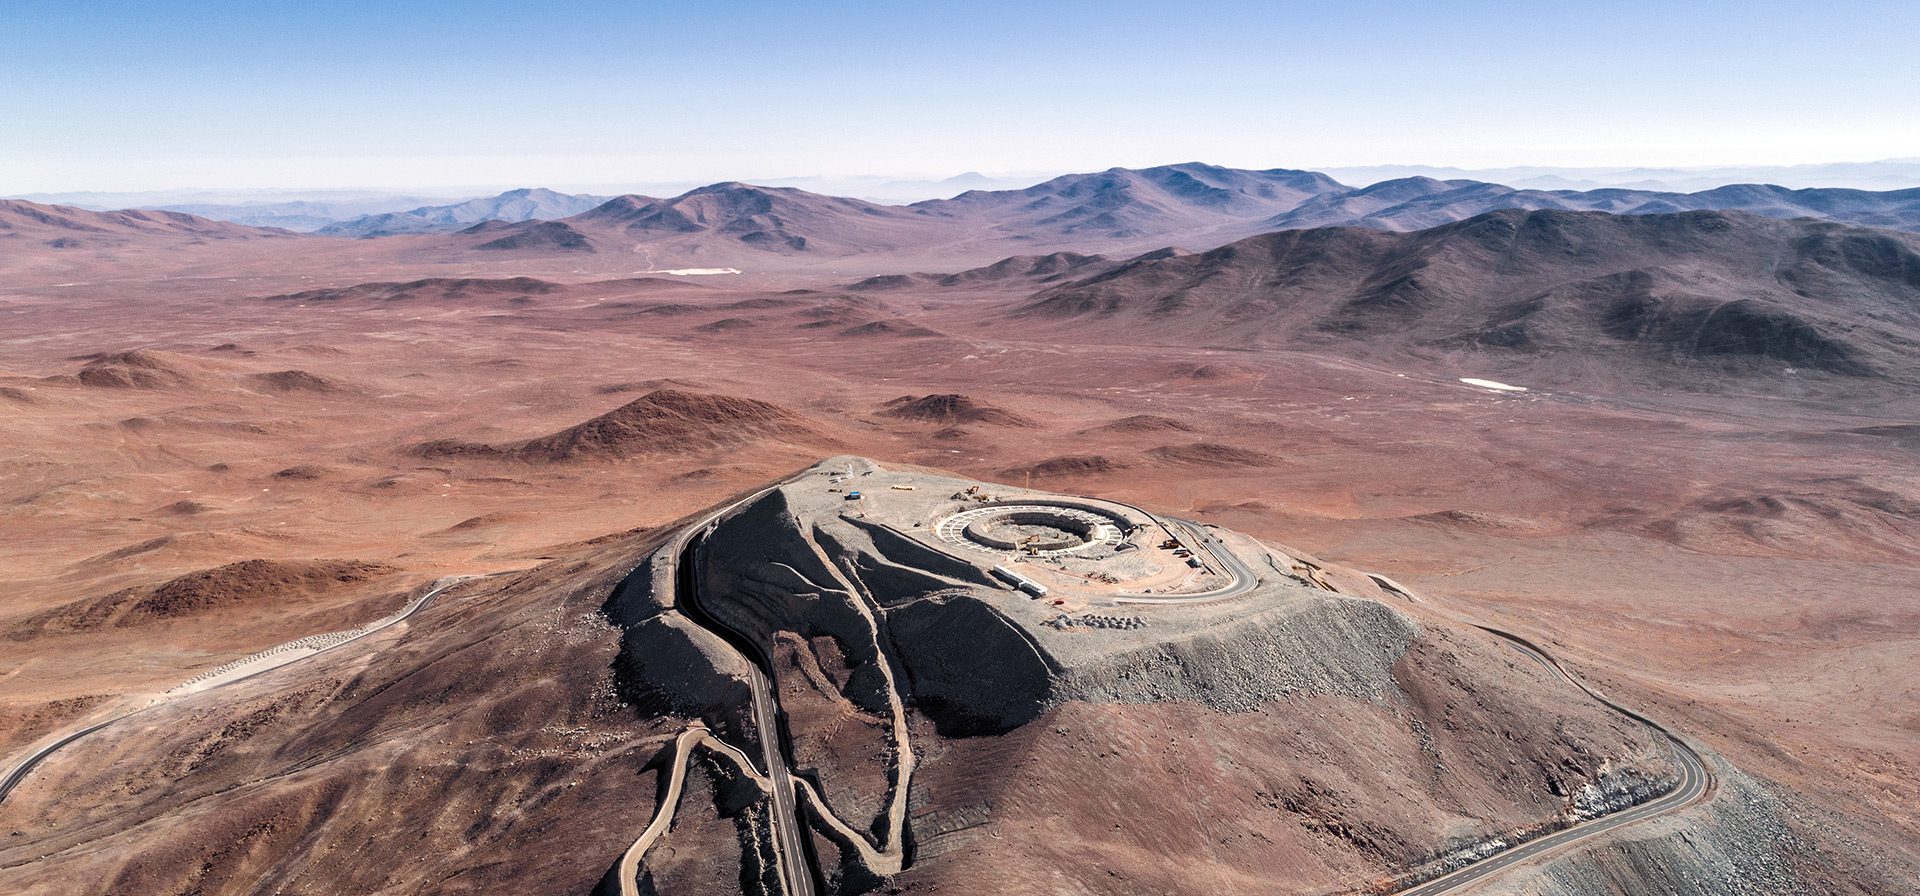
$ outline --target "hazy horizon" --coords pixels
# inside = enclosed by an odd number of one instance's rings
[[[1242,168],[1428,164],[1463,168],[1776,166],[1915,156],[1920,121],[1886,111],[1920,105],[1906,41],[1920,26],[1920,10],[1854,2],[1820,8],[1769,2],[1743,8],[1735,41],[1721,12],[1618,2],[1575,8],[1374,2],[1358,13],[1298,3],[1205,2],[1170,13],[1149,3],[979,3],[931,11],[852,3],[800,8],[754,2],[711,11],[583,1],[530,7],[433,1],[397,7],[356,1],[319,8],[261,9],[238,3],[81,2],[10,10],[4,30],[14,51],[0,64],[8,129],[0,142],[0,193],[174,189],[419,190],[424,185],[691,183],[873,172],[1067,172],[1195,159]]]
[[[1017,190],[1077,171],[984,174],[970,171],[944,177],[900,175],[818,175],[726,178],[720,181],[586,184],[538,183],[431,186],[385,190],[365,187],[228,189],[189,187],[135,191],[51,191],[4,194],[0,197],[96,209],[139,207],[180,208],[197,205],[243,207],[295,203],[339,203],[370,202],[393,210],[412,205],[429,206],[495,196],[514,190],[543,189],[578,195],[639,195],[671,197],[715,183],[734,181],[898,204],[950,197],[966,190]],[[1301,170],[1318,171],[1348,185],[1362,188],[1384,181],[1415,176],[1479,180],[1532,190],[1624,188],[1671,192],[1695,192],[1729,184],[1768,183],[1795,189],[1824,187],[1885,191],[1920,187],[1920,158],[1785,166],[1707,166],[1687,168],[1628,167],[1586,168],[1519,166],[1497,169],[1468,169],[1433,165],[1301,166]]]

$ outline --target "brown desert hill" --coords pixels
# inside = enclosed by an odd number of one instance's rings
[[[453,301],[548,294],[562,288],[559,284],[531,277],[492,278],[430,278],[405,282],[369,282],[344,287],[320,288],[294,293],[260,297],[260,301],[301,303],[318,302],[387,302],[417,300],[436,300]]]
[[[1012,256],[991,265],[967,270],[940,278],[937,282],[942,288],[1020,280],[1028,280],[1037,283],[1048,283],[1071,277],[1091,276],[1119,264],[1118,260],[1102,255],[1089,255],[1073,252],[1057,252],[1045,255],[1028,255]]]
[[[100,388],[127,388],[156,389],[186,387],[203,383],[207,376],[220,372],[220,368],[203,360],[173,352],[148,349],[136,349],[131,351],[88,355],[78,359],[87,362],[75,375],[82,385]]]
[[[180,575],[154,586],[125,589],[105,596],[73,602],[14,624],[6,634],[11,640],[26,640],[42,634],[92,630],[106,626],[137,627],[150,622],[239,609],[263,609],[295,617],[312,609],[315,598],[352,586],[376,581],[398,574],[400,569],[383,563],[340,559],[297,560],[251,559]],[[205,510],[183,508],[167,512],[190,513]]]
[[[864,292],[893,290],[927,286],[939,283],[944,279],[943,275],[921,272],[904,274],[887,274],[866,278],[848,285],[847,289]]]
[[[537,464],[617,460],[633,456],[687,454],[766,442],[830,448],[835,441],[808,423],[805,418],[777,405],[744,397],[659,389],[616,409],[559,432],[517,444],[489,445],[439,440],[415,446],[411,452],[424,457],[465,457],[514,460]]]
[[[1088,432],[1134,433],[1189,432],[1194,430],[1193,426],[1181,420],[1160,415],[1138,414],[1090,429]]]
[[[857,325],[840,330],[841,335],[851,337],[891,336],[908,338],[940,337],[946,335],[930,328],[914,325],[895,320],[879,320]]]
[[[616,233],[631,239],[667,239],[700,235],[714,236],[753,249],[775,253],[816,252],[835,254],[890,248],[908,244],[900,231],[930,231],[919,216],[899,208],[793,189],[728,182],[703,187],[670,199],[620,196],[590,211],[564,220],[564,224],[586,232]],[[503,230],[522,231],[538,225],[508,225]]]
[[[121,624],[129,624],[143,617],[166,618],[203,612],[215,608],[244,603],[283,603],[298,595],[315,593],[344,584],[363,582],[398,571],[386,564],[344,560],[284,561],[257,559],[234,563],[172,579],[132,604]]]
[[[1590,699],[1498,640],[1379,594],[1359,573],[1246,541],[1278,570],[1307,569],[1325,583],[1276,576],[1257,599],[1156,611],[1139,628],[1045,625],[1060,614],[998,587],[968,563],[943,562],[887,527],[843,513],[837,494],[810,509],[775,493],[718,520],[673,577],[663,548],[693,517],[650,532],[571,544],[547,564],[457,586],[395,631],[211,693],[159,702],[135,719],[74,742],[7,798],[12,837],[0,838],[0,883],[11,893],[254,893],[262,888],[339,893],[588,893],[601,886],[671,791],[680,797],[668,838],[644,854],[638,889],[699,894],[768,893],[769,793],[712,750],[691,763],[685,790],[668,790],[675,739],[694,726],[758,756],[748,664],[680,602],[679,582],[694,581],[751,641],[765,644],[797,773],[855,833],[830,832],[811,808],[803,815],[833,893],[1012,892],[1055,878],[1101,893],[1309,892],[1361,892],[1418,866],[1444,868],[1498,840],[1535,834],[1650,798],[1675,784],[1674,756],[1645,726]],[[1608,850],[1647,881],[1682,884],[1711,868],[1731,885],[1673,892],[1805,892],[1825,857],[1782,830],[1777,800],[1735,769],[1718,767],[1717,794]],[[849,843],[868,835],[903,854],[903,868],[875,869]],[[808,475],[793,493],[825,485]]]
[[[1071,321],[1076,334],[1114,339],[1150,327],[1163,339],[1208,345],[1296,347],[1338,344],[1382,356],[1470,356],[1478,363],[1553,379],[1552,366],[1566,359],[1621,366],[1620,375],[1665,378],[1693,369],[1911,380],[1905,349],[1920,339],[1920,237],[1809,220],[1773,220],[1734,211],[1632,216],[1560,211],[1502,211],[1408,235],[1349,228],[1278,232],[1244,240],[1200,255],[1129,262],[1115,270],[1038,293],[1010,313],[1014,319]]]
[[[1215,443],[1200,442],[1190,444],[1162,446],[1149,450],[1148,454],[1161,461],[1177,464],[1232,469],[1240,469],[1276,466],[1281,463],[1280,459],[1268,453],[1250,449]]]
[[[43,404],[44,400],[35,394],[32,389],[13,386],[0,386],[0,398],[20,405],[33,406]]]
[[[1087,277],[1115,266],[1120,261],[1103,255],[1089,255],[1067,251],[1041,255],[1018,255],[1005,258],[992,264],[947,275],[921,272],[879,275],[850,284],[846,288],[859,291],[887,291],[929,287],[991,286],[1017,281],[1026,281],[1034,285],[1055,282],[1075,276]]]
[[[280,393],[291,393],[302,392],[327,394],[349,391],[347,387],[335,379],[300,369],[283,370],[250,375],[249,379],[268,391]]]
[[[673,720],[638,716],[618,700],[608,683],[620,636],[595,613],[634,559],[634,538],[569,552],[567,562],[539,572],[463,585],[389,633],[205,695],[163,702],[131,721],[75,743],[6,799],[10,827],[24,832],[0,843],[0,891],[19,893],[250,893],[265,883],[331,893],[588,892],[647,822],[658,753],[681,727]],[[17,848],[34,840],[34,857]]]
[[[493,251],[528,250],[546,250],[594,252],[595,248],[586,236],[565,223],[558,221],[525,222],[525,226],[516,227],[490,221],[459,232],[464,235],[491,236],[504,230],[508,232],[475,245],[475,249]]]
[[[898,419],[951,425],[971,423],[1026,427],[1035,425],[1032,420],[1011,411],[973,399],[965,395],[950,393],[919,397],[902,396],[886,403],[878,413],[882,416]]]
[[[1043,477],[1067,477],[1108,474],[1122,471],[1132,467],[1129,463],[1106,456],[1096,455],[1066,455],[1046,459],[1034,464],[1002,470],[1010,479],[1026,474]]]
[[[22,200],[0,199],[0,239],[27,239],[61,243],[51,248],[72,248],[113,245],[121,239],[133,237],[171,237],[195,240],[302,239],[302,235],[276,228],[260,228],[209,219],[179,212],[141,209],[94,211],[65,206],[48,205]]]
[[[749,318],[735,317],[727,317],[694,327],[697,332],[710,332],[714,333],[751,328],[757,326],[757,322]]]

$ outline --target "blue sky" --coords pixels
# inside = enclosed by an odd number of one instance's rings
[[[1920,156],[1920,3],[1809,3],[1209,2],[843,3],[459,2],[0,2],[0,192],[236,187],[421,189],[449,185],[566,185],[872,174],[906,176],[1082,170],[1200,160],[1248,168],[1410,163],[1463,166],[1788,164]]]

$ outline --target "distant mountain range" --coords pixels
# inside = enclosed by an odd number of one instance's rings
[[[1018,190],[976,190],[902,206],[736,182],[709,185],[665,199],[630,194],[609,199],[530,188],[458,203],[363,216],[320,229],[321,236],[370,238],[410,234],[438,234],[439,241],[409,241],[394,251],[435,254],[480,251],[488,253],[605,254],[601,264],[625,273],[720,266],[760,269],[824,263],[845,271],[891,272],[1059,252],[1129,256],[1170,246],[1202,251],[1259,234],[1312,228],[1349,227],[1401,232],[1427,229],[1498,210],[1594,211],[1638,215],[1705,210],[1739,210],[1773,218],[1812,218],[1887,229],[1920,231],[1920,189],[1882,192],[1737,184],[1691,193],[1619,189],[1531,190],[1478,181],[1408,177],[1352,188],[1318,172],[1284,169],[1250,170],[1189,163],[1066,175]],[[15,201],[16,237],[36,229],[35,214],[81,223],[90,215],[121,215],[94,235],[96,243],[126,232],[129,214],[173,222],[173,230],[200,226],[208,236],[240,236],[245,228],[171,212],[98,213]],[[71,228],[46,240],[78,239]]]
[[[1713,169],[1515,167],[1495,169],[1383,166],[1315,171],[1231,169],[1197,163],[1064,175],[1027,187],[971,173],[938,181],[891,181],[880,179],[792,179],[759,185],[791,197],[845,189],[850,196],[879,195],[881,200],[854,200],[888,208],[919,208],[960,217],[986,211],[996,225],[1024,226],[1063,214],[1080,214],[1044,226],[1077,232],[1177,234],[1241,224],[1273,228],[1342,224],[1400,230],[1417,229],[1499,208],[1566,208],[1632,213],[1701,209],[1743,209],[1774,217],[1810,216],[1897,229],[1919,229],[1920,158],[1869,163]],[[534,188],[437,204],[414,197],[328,194],[285,201],[222,202],[219,195],[64,194],[25,198],[95,210],[129,206],[182,212],[226,222],[348,237],[454,232],[490,219],[509,223],[569,218],[604,204],[610,197]],[[904,207],[895,203],[905,195],[968,190]],[[712,194],[718,184],[678,193],[683,196]],[[1846,186],[1791,189],[1780,187],[1811,182]]]
[[[21,200],[0,200],[0,239],[11,240],[28,239],[54,249],[70,249],[117,243],[142,237],[184,240],[282,238],[297,238],[296,234],[283,230],[255,227],[210,219],[181,212],[141,209],[94,211],[64,206],[47,205]]]
[[[1874,161],[1771,166],[1673,167],[1584,167],[1520,166],[1497,168],[1471,168],[1404,165],[1316,168],[1344,183],[1368,185],[1391,179],[1430,177],[1443,180],[1469,179],[1531,189],[1581,189],[1616,188],[1673,192],[1696,192],[1733,184],[1774,184],[1797,188],[1817,187],[1874,190],[1899,190],[1920,186],[1920,157]]]
[[[1524,190],[1485,182],[1411,177],[1354,189],[1317,172],[1277,169],[1257,171],[1188,164],[1065,175],[1022,190],[970,191],[945,199],[893,206],[784,188],[725,182],[666,199],[625,195],[578,215],[540,224],[539,246],[565,244],[587,252],[602,242],[644,246],[659,259],[740,260],[761,252],[828,257],[918,250],[935,256],[961,246],[1006,256],[1056,250],[1127,254],[1167,246],[1204,249],[1271,231],[1339,226],[1391,231],[1420,230],[1498,210],[1588,210],[1627,215],[1699,210],[1740,210],[1775,218],[1809,217],[1887,229],[1920,230],[1920,189],[1887,192],[1738,185],[1691,193],[1626,190]],[[512,238],[517,227],[533,231],[536,221],[487,228],[489,241]]]
[[[430,199],[403,196],[371,199],[343,200],[303,200],[239,203],[193,202],[170,204],[140,204],[134,207],[163,211],[180,212],[221,221],[251,226],[277,228],[299,232],[311,232],[347,219],[425,205]]]
[[[1614,215],[1577,211],[1507,209],[1409,234],[1343,227],[1281,231],[1256,236],[1197,254],[1157,253],[1089,268],[1085,275],[1046,287],[1007,311],[1007,324],[1026,332],[1057,327],[1081,340],[1131,342],[1145,333],[1170,344],[1303,349],[1338,345],[1342,353],[1405,361],[1443,355],[1473,355],[1471,366],[1537,384],[1605,380],[1655,371],[1681,387],[1703,386],[1713,371],[1834,376],[1912,383],[1912,347],[1920,344],[1920,237],[1820,221],[1772,219],[1741,211],[1695,211],[1673,214]]]
[[[588,211],[607,201],[608,197],[559,193],[541,187],[509,191],[492,197],[477,198],[454,204],[420,207],[401,212],[366,215],[318,228],[315,232],[325,235],[362,238],[406,234],[454,232],[485,221],[517,222],[565,218]]]

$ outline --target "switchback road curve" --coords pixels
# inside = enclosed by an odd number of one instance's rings
[[[707,529],[728,513],[790,483],[802,479],[807,471],[797,472],[702,516],[682,529],[664,553],[673,567],[666,577],[675,584],[675,604],[690,620],[720,636],[748,661],[754,718],[761,735],[770,789],[777,850],[780,861],[780,875],[788,896],[816,896],[816,876],[810,854],[811,844],[797,818],[793,784],[786,764],[784,728],[768,674],[771,664],[763,649],[702,611],[700,601],[694,554]],[[623,866],[621,885],[624,894],[635,884]]]
[[[1667,744],[1681,772],[1681,781],[1667,794],[1644,803],[1604,815],[1520,844],[1435,879],[1401,891],[1394,896],[1438,896],[1456,891],[1504,871],[1622,827],[1679,810],[1704,798],[1712,789],[1713,777],[1705,761],[1692,747],[1657,722],[1594,691],[1570,675],[1538,647],[1520,636],[1485,626],[1475,626],[1498,637],[1559,678],[1616,711],[1643,723]]]

